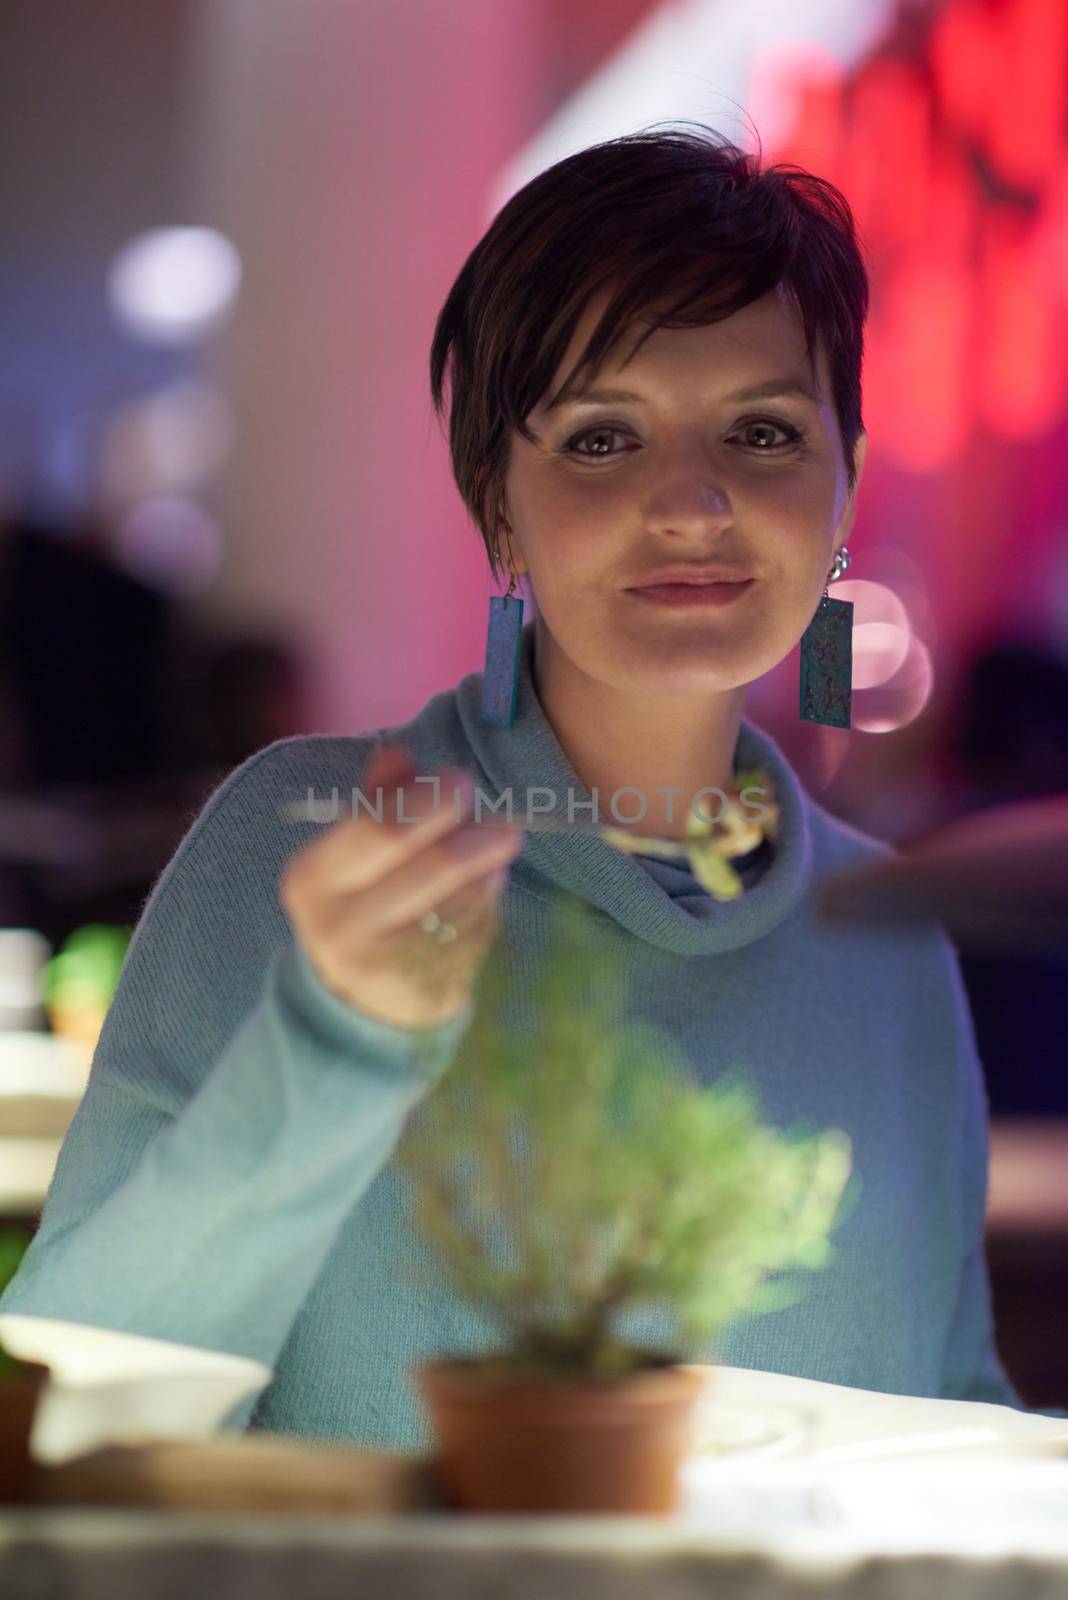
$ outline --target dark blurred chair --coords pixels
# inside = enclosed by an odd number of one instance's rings
[[[222,637],[198,632],[179,603],[114,566],[93,526],[50,527],[24,518],[0,527],[0,925],[35,927],[55,944],[84,921],[135,923],[145,898],[208,794],[230,771],[259,748],[308,726],[301,658],[288,644],[266,633]]]
[[[973,661],[966,678],[951,756],[958,780],[959,803],[967,812],[1068,791],[1068,663],[1051,650],[1029,641],[1004,639],[986,647]],[[1068,957],[1032,950],[996,953],[962,950],[962,970],[969,995],[993,1116],[1068,1116]]]

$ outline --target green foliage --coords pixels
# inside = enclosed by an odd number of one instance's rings
[[[398,1149],[416,1228],[429,1243],[448,1287],[504,1332],[514,1367],[605,1376],[658,1359],[687,1360],[732,1320],[793,1305],[803,1291],[802,1282],[766,1281],[788,1267],[816,1270],[834,1257],[828,1234],[840,1215],[851,1165],[851,1142],[837,1129],[815,1136],[778,1132],[758,1122],[756,1095],[735,1071],[704,1089],[666,1035],[622,1016],[608,999],[613,987],[606,958],[599,970],[570,901],[558,896],[549,953],[535,981],[532,1033],[504,1023],[505,978],[498,941],[481,976],[475,1013],[451,1068],[410,1119]],[[618,1323],[635,1310],[653,1310],[671,1329],[668,1348],[655,1351],[628,1343]]]
[[[29,1243],[29,1235],[20,1229],[4,1228],[0,1230],[0,1296],[15,1275]],[[0,1346],[0,1378],[18,1373],[23,1365]]]
[[[88,924],[74,931],[65,941],[60,951],[45,964],[42,970],[43,991],[47,1004],[73,1008],[108,1006],[113,998],[132,933],[131,928],[106,924]]]

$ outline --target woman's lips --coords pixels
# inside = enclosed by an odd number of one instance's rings
[[[749,579],[743,582],[692,584],[677,583],[650,585],[630,589],[625,592],[652,603],[681,607],[714,607],[730,604],[751,588],[755,580]]]

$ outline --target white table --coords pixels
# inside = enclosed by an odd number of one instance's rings
[[[454,1519],[441,1516],[346,1518],[342,1517],[38,1510],[0,1513],[0,1592],[6,1600],[113,1600],[124,1594],[143,1600],[187,1600],[193,1593],[221,1600],[535,1600],[763,1600],[844,1600],[848,1597],[899,1600],[1045,1600],[1068,1596],[1068,1517],[1060,1550],[1033,1548],[976,1556],[933,1550],[883,1552],[815,1526],[802,1539],[696,1529],[647,1519]]]

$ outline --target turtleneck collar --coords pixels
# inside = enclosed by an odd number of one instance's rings
[[[528,833],[513,871],[521,876],[525,865],[606,913],[621,926],[651,944],[678,954],[715,954],[740,948],[768,934],[792,912],[810,882],[812,855],[809,803],[798,779],[774,739],[743,716],[735,745],[733,769],[763,766],[773,781],[780,817],[773,858],[757,882],[734,901],[720,902],[703,893],[672,899],[642,864],[593,834]],[[516,815],[526,810],[528,790],[548,789],[555,801],[540,795],[534,803],[566,817],[568,792],[574,796],[576,818],[593,818],[591,798],[560,745],[538,699],[532,675],[534,628],[532,620],[522,630],[516,714],[511,728],[486,727],[481,718],[483,672],[465,675],[453,691],[457,713],[479,770],[474,775],[486,794],[496,799],[511,787]],[[601,797],[601,821],[611,821]]]

